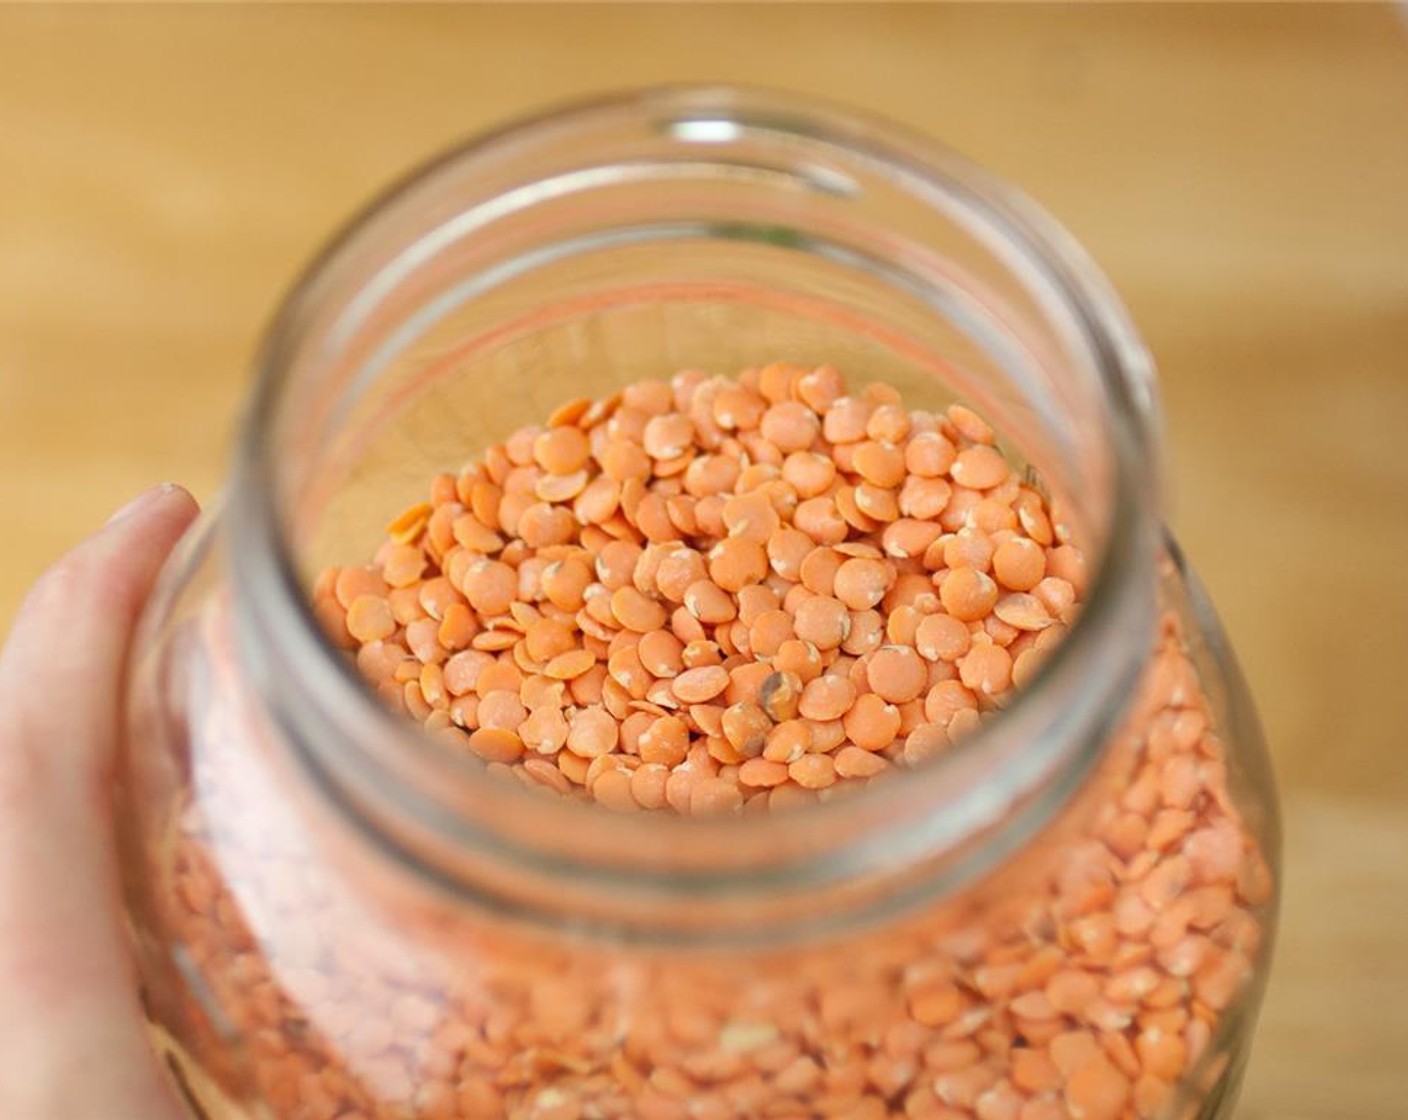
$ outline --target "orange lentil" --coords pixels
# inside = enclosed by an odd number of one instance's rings
[[[716,665],[708,665],[686,670],[673,680],[672,689],[675,695],[683,702],[689,704],[706,702],[723,692],[728,685],[729,679],[727,671]]]
[[[675,400],[674,393],[669,383],[655,380],[643,380],[632,383],[622,390],[621,399],[622,409],[633,410],[646,416],[657,416],[672,410]]]
[[[806,684],[801,693],[798,705],[798,713],[808,720],[827,721],[842,718],[855,702],[857,697],[856,687],[846,678],[828,674],[817,678]]]
[[[632,791],[632,777],[629,771],[622,769],[608,769],[602,773],[590,785],[590,791],[594,799],[604,807],[615,812],[631,812],[641,808]]]
[[[716,643],[699,638],[695,638],[687,642],[681,653],[681,661],[686,668],[691,669],[721,664],[722,660],[719,648]],[[680,620],[676,619],[674,626],[677,634],[680,628]]]
[[[997,587],[993,580],[983,572],[966,567],[951,570],[943,579],[940,585],[940,599],[945,610],[955,618],[967,622],[980,620],[990,612],[997,601]]]
[[[950,499],[938,519],[941,526],[948,532],[956,532],[966,527],[976,527],[976,508],[982,500],[982,492],[955,485],[950,495]]]
[[[845,561],[843,556],[832,548],[824,546],[813,548],[803,560],[799,573],[801,585],[814,594],[829,596],[833,594],[836,577],[841,566]]]
[[[977,729],[981,722],[981,717],[976,709],[964,709],[957,712],[949,719],[946,729],[951,741],[956,742],[966,735]]]
[[[691,584],[684,592],[683,603],[689,614],[702,623],[712,625],[731,621],[736,617],[737,609],[735,600],[716,584],[706,579],[701,579]]]
[[[705,560],[699,552],[682,544],[668,547],[661,557],[655,573],[656,587],[666,600],[679,604],[684,602],[686,592],[689,587],[704,580],[707,574]]]
[[[528,654],[537,662],[546,662],[557,656],[575,648],[576,643],[572,629],[562,622],[549,619],[539,619],[529,626],[525,632],[525,641]]]
[[[771,720],[761,707],[749,701],[740,701],[731,705],[724,711],[721,722],[723,735],[742,757],[751,758],[761,755],[767,735],[773,725]]]
[[[529,711],[548,706],[560,709],[563,705],[563,699],[567,689],[564,682],[553,680],[544,676],[534,675],[525,678],[520,687],[519,692],[520,699]]]
[[[1050,551],[1047,564],[1050,575],[1071,584],[1078,595],[1083,593],[1087,582],[1086,571],[1086,562],[1082,552],[1070,544],[1063,544]]]
[[[760,757],[747,760],[739,768],[739,781],[746,786],[766,788],[779,785],[788,780],[789,776],[788,765]]]
[[[810,537],[795,528],[782,527],[773,533],[767,542],[766,551],[770,570],[785,579],[794,582],[800,579],[801,567],[813,550],[813,543]]]
[[[813,498],[825,493],[831,485],[837,474],[835,461],[826,455],[814,452],[798,450],[788,455],[783,464],[781,476],[801,499]]]
[[[764,438],[784,454],[804,450],[811,446],[818,433],[820,425],[816,414],[802,403],[791,401],[783,401],[774,405],[765,412],[759,424],[759,430]]]
[[[909,434],[913,426],[911,415],[898,400],[878,404],[867,421],[866,429],[867,435],[873,440],[895,444],[904,440]]]
[[[844,395],[845,389],[844,381],[840,373],[833,367],[823,365],[804,373],[798,378],[794,388],[795,396],[819,414],[823,413],[837,400]]]
[[[854,744],[868,750],[880,750],[892,743],[900,730],[900,715],[897,707],[872,693],[859,696],[846,712],[843,721],[847,737]]]
[[[609,521],[616,513],[621,503],[622,487],[619,482],[603,474],[591,479],[573,499],[573,515],[584,525],[600,525]]]
[[[737,786],[720,778],[706,778],[694,784],[694,788],[690,790],[690,812],[699,817],[716,816],[742,809],[743,797]],[[725,1120],[726,1114],[714,1113],[721,1120]]]
[[[900,515],[897,493],[893,490],[877,486],[868,482],[863,482],[852,491],[846,490],[838,491],[838,501],[851,494],[855,515],[842,511],[848,521],[857,528],[872,530],[878,529],[882,523],[895,521]]]
[[[715,422],[724,430],[753,429],[758,426],[768,406],[762,397],[744,385],[731,383],[720,386],[714,395],[712,405],[712,415]]]
[[[968,650],[970,643],[970,630],[961,620],[946,614],[933,614],[925,617],[919,622],[915,635],[915,648],[921,656],[931,661],[955,662]]]
[[[596,663],[596,656],[587,649],[578,649],[561,654],[548,661],[543,670],[546,676],[559,680],[573,680],[590,670]]]
[[[532,444],[533,458],[542,469],[554,475],[569,475],[585,466],[590,456],[590,445],[587,436],[577,428],[568,426],[556,426],[537,435]]]
[[[709,575],[715,585],[725,591],[736,593],[761,581],[769,569],[768,557],[764,545],[750,538],[740,536],[726,538],[718,543],[709,553]]]
[[[977,444],[959,452],[950,470],[951,477],[960,485],[974,489],[989,489],[998,485],[1007,479],[1009,472],[1008,462],[996,448],[985,444]]]
[[[842,652],[854,656],[859,656],[873,651],[879,647],[885,637],[885,621],[878,611],[867,610],[850,613],[849,631],[841,646]]]
[[[834,784],[836,777],[836,765],[834,760],[829,754],[807,754],[789,763],[788,774],[792,781],[806,789],[822,789]]]
[[[734,703],[744,700],[755,702],[759,701],[762,684],[771,673],[770,667],[765,663],[753,661],[743,661],[729,668],[730,683],[724,695],[728,703]]]
[[[425,571],[429,561],[421,547],[408,543],[391,543],[384,553],[382,560],[382,576],[389,585],[396,588],[407,587],[417,582]]]
[[[959,529],[956,533],[943,537],[943,561],[948,568],[970,568],[982,572],[989,571],[994,550],[991,538],[979,528],[970,525]]]
[[[657,810],[665,807],[667,803],[665,791],[670,772],[669,767],[658,763],[645,762],[633,772],[630,779],[630,791],[633,798],[642,809]]]
[[[811,644],[817,649],[823,651],[834,649],[844,641],[849,631],[849,614],[845,605],[838,600],[827,596],[817,595],[801,603],[795,611],[793,625],[798,638]]]
[[[1046,557],[1042,547],[1033,540],[1023,537],[1014,537],[1000,544],[993,554],[993,572],[1000,583],[1014,591],[1030,591],[1046,574]]]
[[[584,758],[593,759],[610,753],[615,747],[619,739],[619,728],[615,719],[601,707],[588,707],[577,713],[573,718],[565,743],[568,750]]]
[[[756,389],[770,402],[779,402],[789,399],[793,382],[805,372],[802,368],[786,362],[772,362],[757,371],[755,385]]]
[[[906,511],[901,503],[901,511],[905,516],[886,525],[881,536],[883,550],[886,556],[903,560],[925,556],[942,532],[941,527],[931,521],[917,520],[911,511]]]
[[[544,755],[556,755],[565,744],[571,729],[557,706],[543,706],[531,711],[519,727],[519,734],[527,748]]]
[[[1069,582],[1048,575],[1038,582],[1032,590],[1033,596],[1040,601],[1050,615],[1064,622],[1069,620],[1070,612],[1076,601],[1075,590]]]
[[[974,691],[990,697],[1005,692],[1011,684],[1012,659],[1005,649],[989,641],[975,641],[967,653],[958,659],[959,678],[963,685]]]
[[[810,750],[813,744],[814,726],[804,719],[791,719],[779,723],[771,729],[766,740],[763,756],[772,761],[787,763],[794,761]]]
[[[856,445],[852,460],[855,473],[867,482],[882,488],[897,487],[904,479],[906,471],[903,451],[894,445],[870,439]]]
[[[781,525],[781,521],[767,494],[755,490],[727,498],[722,507],[722,519],[730,537],[742,537],[765,545],[770,537]]]
[[[1017,627],[997,616],[995,607],[994,613],[982,621],[983,631],[996,643],[1005,647],[1009,646],[1020,636],[1026,632],[1036,632],[1046,627],[1042,625],[1033,625],[1024,630]],[[1041,619],[1042,624],[1050,624],[1050,619]]]
[[[761,583],[757,583],[741,588],[737,594],[738,606],[738,620],[746,626],[750,626],[763,613],[777,609],[780,604],[780,598],[773,588]]]
[[[835,544],[845,540],[850,530],[847,521],[840,513],[836,500],[828,496],[819,496],[799,503],[793,512],[793,523],[797,528],[819,544]]]
[[[794,718],[798,713],[804,688],[801,679],[793,673],[782,671],[772,671],[762,681],[759,687],[759,704],[772,721],[781,722]]]
[[[346,615],[346,629],[358,642],[367,643],[385,639],[397,630],[396,622],[386,599],[372,594],[362,594],[351,603]]]
[[[481,692],[478,715],[480,727],[507,730],[517,730],[528,712],[516,692],[505,689]]]
[[[919,572],[908,571],[899,574],[882,604],[885,609],[891,611],[905,606],[910,607],[922,613],[930,613],[941,608],[941,601],[935,590],[933,578]]]
[[[517,759],[523,754],[523,744],[518,735],[511,729],[487,728],[477,729],[469,735],[468,742],[470,749],[484,761],[508,763]]]
[[[515,598],[516,590],[516,579],[514,569],[499,561],[481,559],[470,566],[466,574],[462,591],[473,608],[484,617],[505,613]]]
[[[623,755],[639,755],[648,735],[650,736],[648,749],[653,751],[658,747],[660,751],[677,756],[687,754],[688,741],[687,728],[682,733],[679,726],[684,722],[673,716],[666,717],[654,712],[632,708],[622,720],[619,731],[619,739]],[[600,765],[620,765],[625,760],[620,756],[613,755],[600,761]],[[667,718],[670,723],[661,723]]]
[[[689,417],[676,413],[653,416],[646,424],[642,434],[642,444],[649,457],[658,460],[673,460],[684,454],[692,442],[694,426]]]
[[[642,634],[660,629],[665,623],[667,616],[666,609],[630,584],[616,589],[611,596],[612,613],[619,624],[631,631]]]
[[[996,604],[993,611],[994,617],[1018,630],[1031,631],[1045,629],[1055,621],[1048,613],[1041,601],[1034,596],[1026,593],[1017,592],[1003,596]]]
[[[688,370],[669,382],[639,382],[603,402],[575,401],[486,451],[482,464],[432,480],[429,499],[396,518],[371,567],[345,567],[319,577],[315,605],[371,684],[448,746],[484,760],[490,772],[623,813],[644,810],[709,815],[782,811],[936,757],[1024,684],[1071,625],[1089,578],[1068,526],[996,447],[992,427],[961,404],[940,416],[907,410],[887,385],[849,396],[837,371],[776,363],[726,379]],[[1048,908],[1020,919],[1022,933],[934,951],[905,976],[902,1003],[887,1012],[879,987],[831,978],[816,999],[819,1039],[788,1029],[802,1014],[776,1006],[763,1024],[724,1023],[699,992],[674,997],[682,1034],[646,1016],[604,1065],[583,1056],[609,1041],[571,998],[543,996],[520,1024],[502,1002],[480,1025],[441,1020],[464,1064],[433,1050],[439,1083],[422,1083],[415,1108],[428,1117],[531,1115],[554,1120],[591,1114],[708,1120],[739,1115],[1008,1120],[1151,1117],[1206,1046],[1219,1015],[1244,985],[1261,928],[1247,908],[1271,890],[1226,802],[1226,768],[1180,651],[1171,651],[1154,674],[1163,715],[1149,724],[1140,770],[1114,796],[1121,804],[1095,828],[1094,859],[1072,854],[1057,874]],[[347,1036],[379,1050],[366,1067],[413,1084],[408,1058],[391,1054],[395,1017],[348,1025]],[[329,1120],[369,1115],[334,1063],[318,1062],[333,1088],[278,1090],[291,1102],[331,1101]],[[848,1052],[845,1032],[866,1030],[865,1054]],[[518,1063],[529,1047],[548,1074]]]
[[[749,628],[749,645],[753,656],[761,658],[770,658],[777,654],[785,642],[795,638],[792,617],[783,610],[769,610],[760,615]]]
[[[389,585],[375,569],[364,567],[347,567],[337,572],[333,584],[335,599],[345,609],[350,609],[354,601],[363,596],[369,596],[385,598],[391,590]]]
[[[420,585],[417,591],[417,599],[426,615],[438,621],[443,621],[446,610],[453,606],[464,603],[463,598],[447,578],[441,576],[426,581]]]
[[[865,610],[875,606],[882,600],[893,579],[893,572],[888,564],[878,559],[854,558],[843,562],[835,572],[834,587],[835,597],[853,611]]]
[[[931,723],[923,723],[909,732],[905,739],[903,757],[906,764],[915,766],[943,752],[949,743],[949,737],[945,729]]]
[[[1175,1081],[1188,1064],[1188,1048],[1182,1037],[1178,1033],[1147,1026],[1135,1039],[1135,1047],[1140,1066],[1144,1073],[1168,1082]]]
[[[914,700],[923,693],[927,680],[927,672],[918,654],[908,646],[889,645],[880,647],[870,659],[866,673],[871,690],[883,700],[898,704]]]
[[[1070,1075],[1064,1088],[1063,1098],[1072,1120],[1120,1120],[1132,1089],[1128,1079],[1103,1056],[1092,1058]]]
[[[656,629],[642,634],[636,653],[642,666],[656,678],[673,678],[683,670],[683,643],[668,629]]]
[[[854,443],[866,438],[866,428],[873,406],[863,399],[843,396],[834,399],[824,414],[822,420],[822,434],[827,441],[833,444]]]

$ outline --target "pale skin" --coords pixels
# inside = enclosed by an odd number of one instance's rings
[[[120,920],[109,789],[120,722],[120,682],[134,623],[161,564],[198,511],[192,497],[177,486],[150,489],[51,568],[32,588],[0,653],[0,862],[0,985],[5,1011],[0,1018],[0,1115],[10,1120],[177,1120],[182,1116],[146,1040],[133,970]]]

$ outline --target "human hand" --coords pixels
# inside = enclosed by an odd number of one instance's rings
[[[42,576],[24,603],[0,655],[0,1047],[0,1117],[10,1120],[173,1120],[181,1116],[148,1043],[119,910],[109,791],[120,717],[120,683],[132,629],[163,560],[196,514],[196,502],[180,487],[164,486],[146,492]]]

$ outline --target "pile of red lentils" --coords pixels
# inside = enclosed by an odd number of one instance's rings
[[[1068,626],[1085,584],[1084,560],[1038,491],[1016,475],[986,422],[960,404],[939,415],[904,408],[893,388],[874,382],[852,397],[837,370],[778,363],[727,378],[692,372],[633,384],[605,401],[572,401],[540,427],[523,427],[458,474],[435,478],[429,500],[398,517],[372,566],[325,571],[314,592],[320,616],[337,641],[356,648],[358,666],[389,702],[450,743],[526,781],[623,811],[667,808],[697,814],[777,807],[922,761],[973,727],[1027,678]]]
[[[1226,753],[1174,613],[1167,615],[1132,715],[1080,796],[1001,873],[884,926],[762,952],[667,954],[543,935],[401,886],[355,845],[340,863],[330,831],[290,796],[256,700],[240,687],[224,616],[209,618],[210,665],[193,707],[190,798],[173,824],[168,873],[153,903],[184,967],[186,1003],[160,1017],[179,1038],[187,1088],[213,1118],[339,1120],[1187,1120],[1177,1087],[1196,1076],[1195,1098],[1223,1072],[1216,1036],[1253,976],[1273,887],[1266,863],[1230,795]],[[325,572],[315,590],[318,615],[388,702],[507,779],[623,811],[754,812],[830,795],[942,751],[1019,689],[1071,621],[1085,584],[1081,558],[1040,493],[1014,473],[984,422],[961,406],[941,416],[906,410],[884,385],[848,397],[836,371],[774,365],[730,379],[690,373],[562,407],[544,428],[519,431],[397,519],[372,565]]]

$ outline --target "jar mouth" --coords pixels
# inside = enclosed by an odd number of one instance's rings
[[[320,788],[383,849],[454,893],[511,916],[568,922],[579,930],[615,926],[617,919],[559,913],[592,893],[609,893],[618,914],[622,898],[702,907],[714,899],[751,907],[754,915],[808,892],[832,890],[894,873],[883,891],[845,909],[889,912],[965,887],[1039,832],[1072,797],[1123,720],[1152,645],[1156,538],[1152,372],[1143,345],[1105,281],[1073,239],[1033,204],[933,142],[853,113],[778,94],[725,88],[667,88],[607,97],[534,116],[471,140],[408,176],[372,202],[312,262],[281,305],[256,361],[260,377],[239,443],[228,516],[240,651],[280,733]],[[993,241],[1051,295],[1078,335],[1099,380],[1103,435],[1110,443],[1109,514],[1086,598],[1074,624],[1039,670],[998,714],[936,758],[844,796],[775,813],[703,819],[648,812],[619,816],[566,799],[550,799],[490,776],[476,760],[457,757],[383,704],[321,632],[300,574],[278,486],[279,443],[269,437],[284,407],[296,353],[307,343],[310,308],[339,290],[336,280],[358,257],[379,218],[404,206],[419,185],[533,139],[625,114],[644,114],[683,143],[709,146],[751,128],[821,143],[885,170],[921,200],[937,192],[959,201]],[[507,880],[542,882],[547,894],[535,901]],[[679,928],[667,940],[689,940],[691,931]]]

